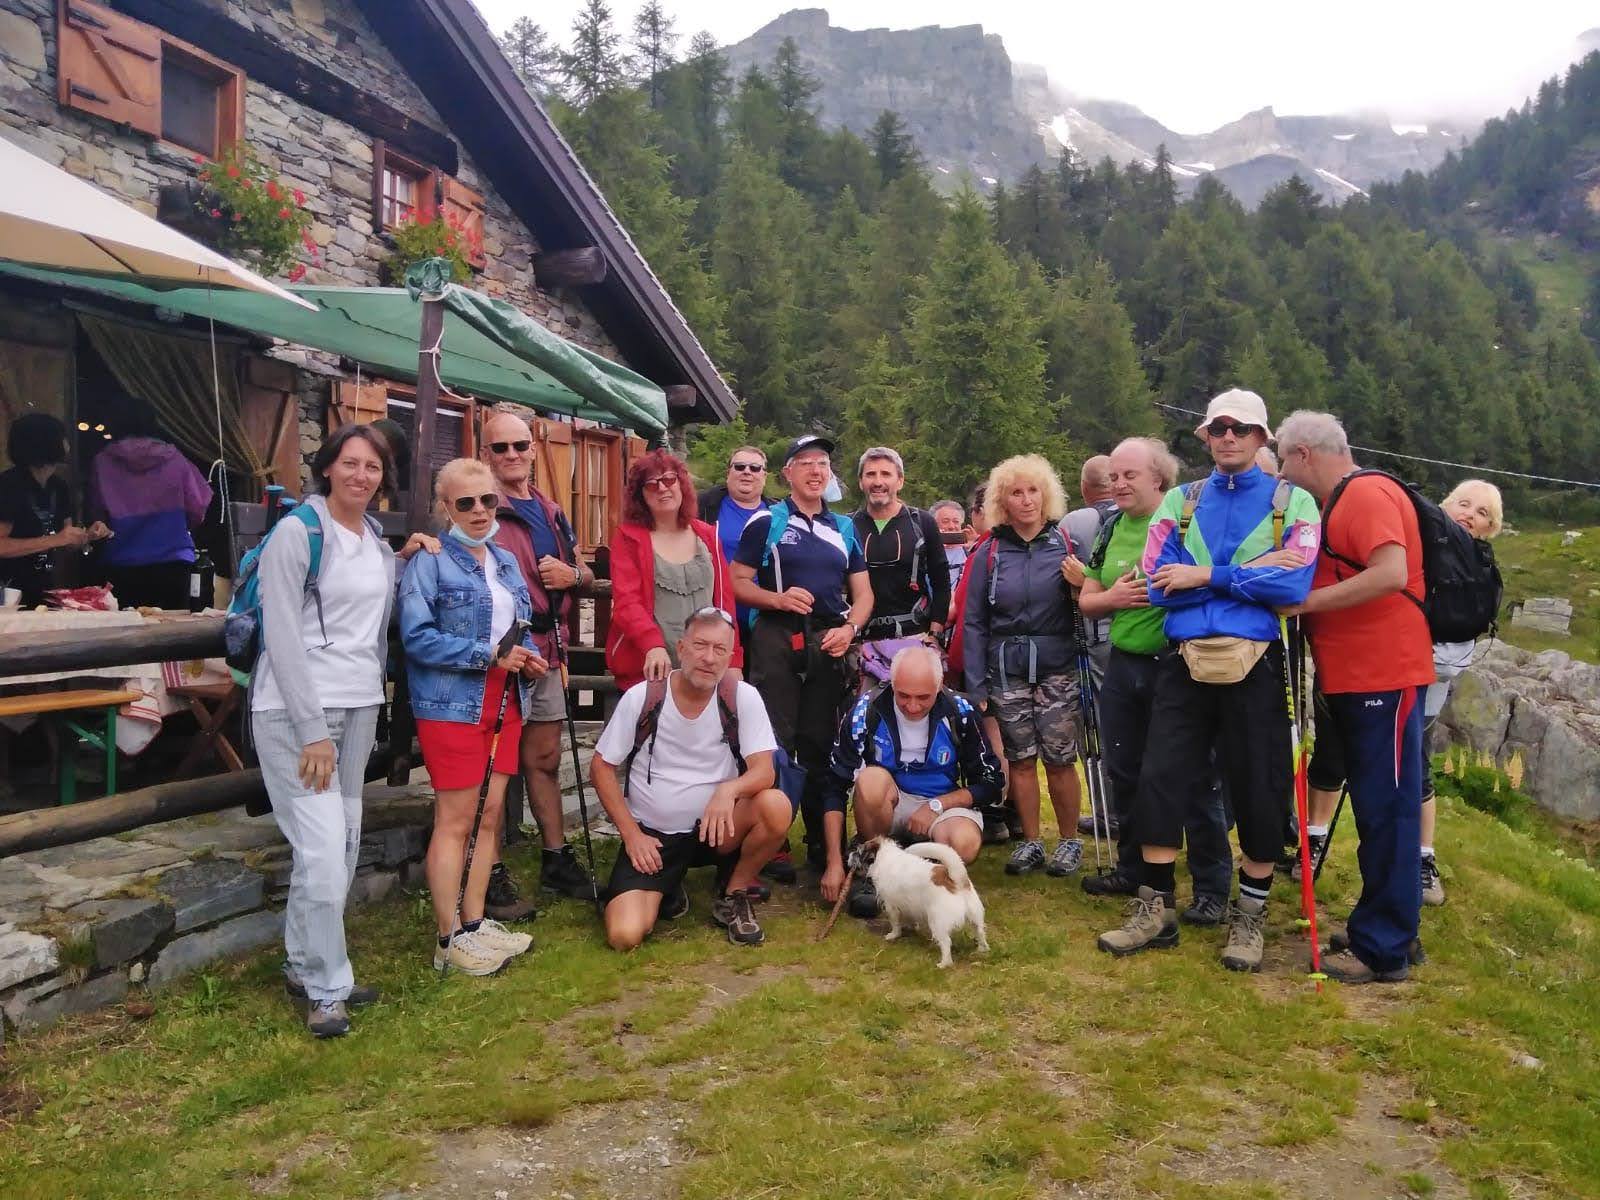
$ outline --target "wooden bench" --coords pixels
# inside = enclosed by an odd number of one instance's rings
[[[75,750],[79,737],[106,754],[105,795],[116,792],[116,724],[118,707],[143,698],[143,693],[135,690],[97,689],[76,689],[0,697],[0,718],[34,716],[57,719],[73,737],[55,739],[55,768],[61,805],[76,801],[76,773]],[[98,734],[66,714],[92,712],[103,711],[104,729]]]

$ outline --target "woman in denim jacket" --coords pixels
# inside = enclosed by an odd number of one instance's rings
[[[482,845],[498,845],[507,780],[517,772],[524,685],[505,693],[514,675],[519,681],[541,678],[550,666],[525,644],[492,661],[494,649],[514,621],[531,618],[531,597],[513,556],[492,544],[498,498],[489,468],[475,459],[455,459],[440,470],[434,499],[448,527],[440,554],[417,556],[407,567],[399,593],[400,626],[419,741],[436,795],[435,821],[424,866],[439,930],[433,965],[473,975],[491,975],[531,945],[531,938],[484,918],[485,894],[494,855],[476,853],[460,913],[456,901],[479,789],[486,772],[493,770],[479,835]],[[490,764],[494,725],[504,696],[506,706],[501,735]]]

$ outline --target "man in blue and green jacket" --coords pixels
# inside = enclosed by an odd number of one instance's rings
[[[1277,608],[1301,604],[1309,592],[1320,541],[1320,514],[1310,494],[1262,472],[1254,458],[1270,436],[1265,403],[1253,392],[1233,388],[1212,399],[1197,433],[1208,445],[1216,469],[1205,479],[1169,491],[1151,521],[1141,566],[1149,581],[1149,602],[1166,610],[1165,633],[1174,648],[1160,664],[1152,705],[1150,730],[1133,819],[1141,849],[1143,881],[1124,927],[1101,935],[1099,947],[1118,956],[1178,943],[1174,902],[1174,867],[1196,774],[1206,772],[1213,752],[1234,809],[1241,851],[1239,900],[1230,907],[1228,941],[1221,958],[1229,970],[1258,971],[1262,958],[1265,905],[1284,831],[1292,783],[1290,729]]]

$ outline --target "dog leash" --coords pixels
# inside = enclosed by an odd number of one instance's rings
[[[814,942],[820,942],[828,936],[834,926],[847,897],[854,873],[854,868],[850,868],[847,873],[831,912],[825,924],[819,933],[814,937]]]

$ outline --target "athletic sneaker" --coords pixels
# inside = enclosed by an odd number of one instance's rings
[[[752,899],[747,892],[742,890],[731,894],[724,894],[714,899],[712,907],[712,920],[725,930],[729,941],[734,944],[759,945],[764,941],[764,934],[755,916]]]
[[[1127,956],[1151,948],[1172,948],[1178,944],[1180,935],[1175,914],[1167,905],[1165,897],[1148,886],[1141,886],[1136,896],[1128,901],[1125,911],[1125,919],[1121,928],[1100,935],[1097,941],[1098,949],[1120,957]]]
[[[1107,896],[1116,895],[1135,896],[1140,885],[1134,875],[1119,865],[1107,873],[1084,876],[1081,882],[1082,891],[1093,896]]]
[[[1332,934],[1324,951],[1324,955],[1334,955],[1350,950],[1350,944],[1347,931],[1341,930]],[[1427,956],[1420,936],[1413,939],[1408,949],[1408,961],[1411,966],[1420,966],[1426,964]]]
[[[663,920],[676,920],[682,917],[689,911],[690,905],[689,895],[685,884],[680,883],[672,894],[663,898],[659,911],[659,918]]]
[[[1229,916],[1229,932],[1227,942],[1221,956],[1222,965],[1230,970],[1246,972],[1260,971],[1264,948],[1265,902],[1243,896],[1231,905]]]
[[[344,1001],[348,1009],[356,1009],[376,1003],[381,995],[377,988],[356,984]],[[309,999],[303,983],[292,972],[286,963],[283,968],[285,992],[290,999],[303,1003]]]
[[[1409,973],[1409,965],[1404,963],[1397,968],[1386,971],[1377,971],[1363,962],[1350,949],[1322,958],[1322,972],[1330,979],[1346,984],[1362,984],[1382,982],[1401,982],[1407,980]]]
[[[1027,839],[1020,842],[1011,854],[1005,867],[1005,872],[1010,875],[1018,875],[1027,873],[1037,869],[1045,864],[1045,854],[1042,841],[1038,839]]]
[[[1421,866],[1422,904],[1426,906],[1441,906],[1445,904],[1445,894],[1435,856],[1422,856]]]
[[[1205,893],[1196,893],[1191,905],[1180,914],[1180,920],[1185,923],[1198,926],[1218,926],[1227,914],[1227,898]]]
[[[503,862],[496,862],[491,871],[485,898],[485,911],[488,916],[500,921],[518,922],[537,918],[536,904],[521,895],[515,880]]]
[[[516,956],[525,952],[531,947],[533,939],[529,934],[510,931],[501,923],[491,918],[484,918],[475,933],[478,940],[495,949],[503,950],[510,956]]]
[[[305,1020],[308,1031],[315,1037],[322,1039],[344,1036],[350,1030],[350,1023],[345,1002],[336,1000],[312,1002],[308,1007]]]
[[[1098,822],[1092,814],[1082,814],[1077,821],[1077,830],[1080,835],[1090,836],[1095,834]],[[1119,823],[1115,815],[1108,816],[1109,826],[1101,828],[1101,834],[1113,840],[1118,838],[1120,831]]]
[[[1078,872],[1082,865],[1083,847],[1080,839],[1060,839],[1045,868],[1047,875],[1054,877],[1064,877]]]
[[[797,874],[789,849],[785,845],[759,872],[779,884],[792,885],[796,882]]]
[[[542,852],[540,883],[542,889],[576,899],[593,900],[597,893],[595,883],[589,874],[579,863],[572,846],[565,845],[554,851],[547,849]]]
[[[846,906],[851,916],[866,920],[876,918],[880,911],[880,903],[872,879],[863,872],[853,876],[847,897]]]
[[[450,943],[448,949],[435,943],[433,963],[435,969],[442,972],[448,969],[472,976],[492,976],[507,964],[512,955],[480,940],[472,933],[462,932],[456,935]]]

